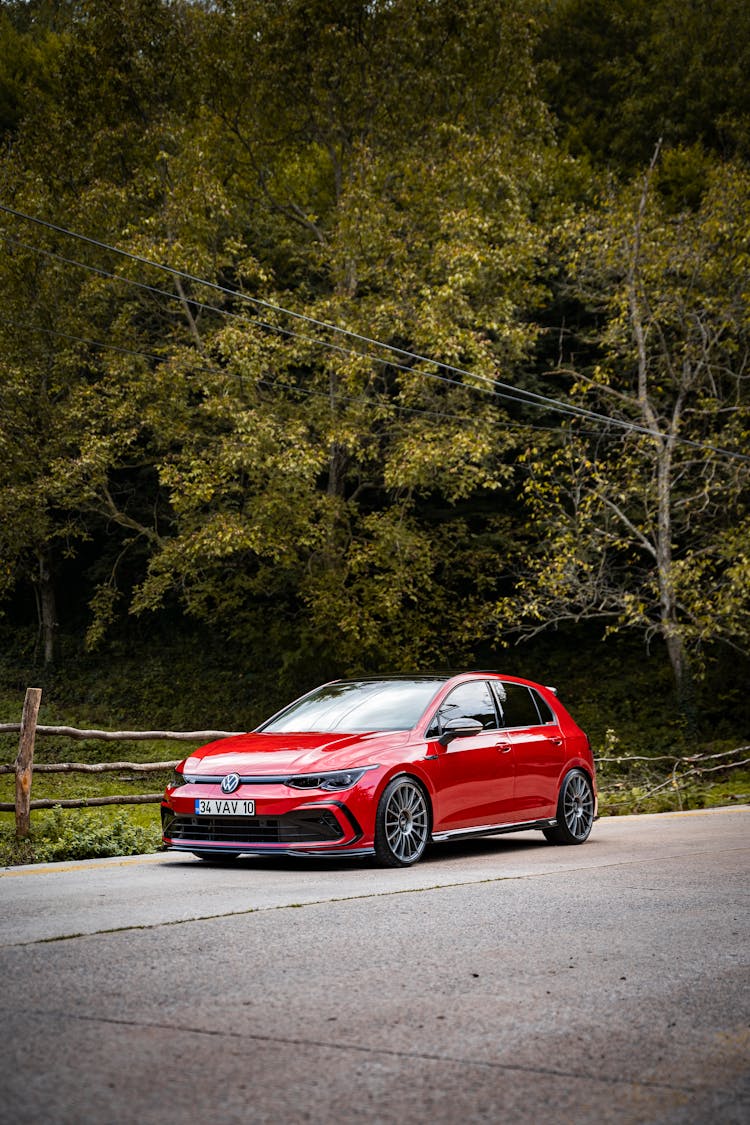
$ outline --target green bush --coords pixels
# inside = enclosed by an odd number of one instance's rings
[[[14,828],[10,826],[0,829],[0,863],[5,866],[17,864],[61,861],[141,854],[155,851],[160,847],[161,837],[158,828],[135,824],[126,813],[120,813],[112,819],[102,819],[86,812],[64,810],[58,807],[34,824],[30,838],[16,841]]]

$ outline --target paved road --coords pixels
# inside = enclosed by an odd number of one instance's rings
[[[0,1122],[166,1125],[179,1122],[392,1123],[541,1122],[743,1123],[750,1121],[750,999],[748,987],[750,807],[709,812],[602,820],[584,848],[552,848],[532,834],[445,845],[415,869],[390,872],[366,864],[245,860],[223,870],[174,854],[0,871],[0,1009],[5,1038],[0,1056]]]

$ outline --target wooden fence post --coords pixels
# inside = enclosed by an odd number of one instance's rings
[[[43,690],[39,688],[27,688],[21,723],[18,754],[15,765],[15,803],[16,837],[20,839],[28,836],[30,832],[30,806],[35,738],[37,719]]]

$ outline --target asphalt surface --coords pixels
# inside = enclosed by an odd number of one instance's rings
[[[411,870],[384,871],[369,863],[243,860],[225,870],[176,854],[0,870],[0,1009],[4,1039],[0,1053],[0,1123],[111,1123],[233,1122],[532,1123],[560,1119],[578,1122],[743,1123],[750,1121],[750,996],[748,967],[750,807],[601,820],[584,847],[552,848],[536,833],[444,845]]]

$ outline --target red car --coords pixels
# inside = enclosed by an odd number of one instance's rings
[[[588,838],[596,815],[595,768],[588,739],[561,704],[553,689],[520,678],[487,672],[469,674],[377,677],[329,683],[298,699],[250,733],[213,742],[195,751],[177,767],[161,802],[164,844],[211,861],[235,859],[239,854],[374,855],[386,866],[408,866],[421,858],[429,842],[538,828],[554,844],[581,844]]]

